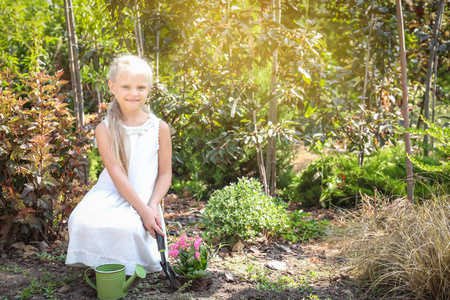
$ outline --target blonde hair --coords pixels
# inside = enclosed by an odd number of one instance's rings
[[[107,129],[110,145],[110,152],[113,158],[117,161],[124,172],[128,176],[128,164],[125,141],[126,136],[122,121],[123,116],[117,99],[116,99],[108,106],[107,114],[109,125]],[[143,59],[132,55],[125,55],[117,58],[111,63],[108,74],[109,81],[114,83],[120,72],[125,71],[130,71],[134,73],[140,73],[138,72],[146,73],[149,81],[149,86],[152,85],[153,72],[149,63]],[[151,111],[144,105],[143,110],[148,113]]]

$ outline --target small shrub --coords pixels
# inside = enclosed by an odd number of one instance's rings
[[[58,235],[71,211],[86,192],[85,173],[87,163],[88,131],[80,132],[77,137],[74,130],[74,118],[70,113],[59,92],[60,87],[64,82],[60,81],[61,71],[52,77],[43,73],[32,73],[26,78],[20,78],[21,87],[17,88],[17,79],[7,69],[0,69],[0,161],[0,207],[2,211],[0,221],[0,248],[6,243],[12,243],[16,239],[27,242],[31,240],[49,239]]]
[[[217,237],[236,238],[245,240],[266,234],[274,234],[286,228],[288,223],[288,217],[284,205],[275,202],[273,198],[262,193],[262,185],[255,179],[248,179],[244,177],[237,182],[214,192],[205,208],[202,218],[202,222],[205,227],[205,238]]]
[[[450,215],[450,197],[428,200],[420,205],[413,204],[403,197],[392,202],[390,199],[364,197],[363,205],[355,224],[360,224],[359,233],[354,237],[354,242],[348,245],[347,254],[353,262],[355,273],[363,281],[371,283],[370,292],[385,299],[448,299],[450,284],[450,252],[448,247],[450,243],[450,229],[448,222]],[[353,233],[356,227],[352,226]]]

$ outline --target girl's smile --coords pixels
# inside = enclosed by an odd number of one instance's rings
[[[140,111],[142,107],[145,103],[150,90],[149,80],[146,73],[140,71],[139,73],[126,70],[124,70],[119,73],[114,82],[109,81],[109,85],[112,92],[116,97],[121,109],[127,111],[131,112],[135,112]]]

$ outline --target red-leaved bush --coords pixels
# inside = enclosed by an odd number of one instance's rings
[[[89,139],[93,131],[75,132],[75,121],[60,92],[60,86],[66,82],[58,80],[63,72],[51,76],[44,73],[33,73],[19,80],[9,70],[0,68],[0,228],[0,249],[16,241],[47,240],[57,238],[63,228],[69,214],[87,191],[85,171],[88,162],[87,151],[90,146]]]

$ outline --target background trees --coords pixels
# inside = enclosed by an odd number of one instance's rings
[[[106,70],[111,60],[120,53],[129,52],[142,55],[154,64],[155,83],[150,104],[154,111],[172,125],[174,152],[175,191],[189,190],[196,198],[207,198],[212,189],[218,189],[244,175],[259,178],[268,193],[283,195],[294,177],[290,167],[293,145],[303,142],[314,152],[330,151],[356,153],[361,171],[366,157],[382,148],[399,142],[403,133],[396,129],[396,124],[402,125],[400,77],[400,59],[396,7],[392,0],[324,1],[210,1],[173,0],[167,1],[83,0],[73,0],[75,30],[78,41],[79,65],[83,87],[84,112],[88,123],[99,110],[98,105],[109,101],[110,95],[106,85]],[[69,80],[69,46],[62,0],[34,2],[32,6],[23,1],[1,0],[0,58],[2,66],[24,76],[31,71],[46,71],[52,74],[61,69],[66,71],[60,78]],[[435,71],[431,97],[435,99],[435,124],[440,128],[447,127],[449,87],[449,38],[448,5],[437,11],[440,1],[426,0],[418,2],[407,1],[402,4],[405,21],[405,37],[410,106],[410,122],[413,127],[423,127],[422,118],[428,83],[426,72],[431,62]],[[70,108],[74,111],[74,96],[69,84],[61,89]],[[413,134],[413,155],[422,155],[421,136]],[[17,91],[23,88],[17,77],[13,81]],[[443,16],[439,26],[435,25],[441,10]],[[429,56],[432,47],[438,60]]]

